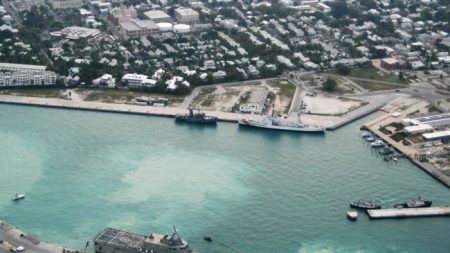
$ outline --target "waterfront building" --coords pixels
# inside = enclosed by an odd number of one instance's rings
[[[83,6],[83,1],[81,0],[53,0],[50,2],[54,9],[60,9],[81,8],[82,4]]]
[[[432,126],[433,127],[439,127],[450,126],[450,113],[445,113],[441,114],[426,116],[414,118],[407,118],[402,120],[402,123],[407,126],[410,125],[420,125],[427,124]]]
[[[427,141],[440,141],[443,143],[448,143],[450,140],[450,131],[448,130],[446,131],[441,131],[430,133],[424,133],[422,134],[423,138]]]
[[[157,81],[153,79],[150,79],[148,76],[140,74],[125,74],[122,78],[122,82],[125,82],[129,88],[136,88],[149,87],[153,87],[155,86]]]
[[[40,73],[45,72],[45,71],[47,67],[42,65],[21,64],[10,63],[0,63],[0,70],[14,72],[33,72]]]
[[[175,15],[175,19],[176,18],[178,22],[183,23],[195,23],[199,22],[199,13],[196,11],[190,8],[178,8],[174,10]]]
[[[240,106],[240,112],[249,113],[254,113],[259,114],[263,111],[266,99],[267,99],[268,91],[266,88],[262,87],[257,87],[252,90],[252,91],[249,98],[247,103],[243,105]]]
[[[26,86],[38,86],[55,85],[57,75],[53,72],[46,71],[42,72],[8,72],[0,74],[0,87],[5,87]]]

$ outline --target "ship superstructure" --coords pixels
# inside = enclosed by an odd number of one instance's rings
[[[111,228],[107,228],[98,235],[94,240],[95,253],[140,253],[144,252],[151,253],[191,253],[193,252],[186,241],[182,240],[174,226],[172,235],[164,235],[156,233],[151,233],[148,235],[137,234]]]

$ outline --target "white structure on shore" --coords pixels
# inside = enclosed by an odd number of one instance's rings
[[[255,113],[259,114],[263,111],[266,99],[267,99],[268,91],[266,88],[262,87],[257,87],[252,90],[252,91],[249,98],[247,103],[243,105],[240,106],[240,111],[246,113]]]
[[[0,87],[5,87],[26,86],[40,86],[55,85],[57,75],[53,72],[46,71],[42,72],[10,72],[0,74]]]
[[[18,64],[10,63],[0,63],[0,87],[26,86],[52,85],[56,84],[56,75],[54,72],[46,71],[46,66],[40,65]]]
[[[93,84],[99,87],[110,88],[115,88],[116,81],[114,77],[113,79],[113,76],[109,74],[105,74],[100,77],[92,81]]]
[[[13,72],[35,72],[40,73],[45,72],[45,71],[47,67],[43,65],[35,65],[25,64],[5,63],[0,63],[0,70],[8,71]]]
[[[155,86],[157,81],[153,79],[150,79],[148,76],[140,74],[125,74],[122,78],[122,82],[126,82],[129,88],[136,88],[149,87],[153,87]]]

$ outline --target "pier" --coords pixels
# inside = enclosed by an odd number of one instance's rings
[[[385,209],[371,210],[367,210],[368,216],[372,219],[400,218],[426,217],[441,216],[450,216],[450,207],[430,207],[426,208],[403,208]]]

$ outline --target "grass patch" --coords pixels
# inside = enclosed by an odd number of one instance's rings
[[[0,89],[0,94],[7,95],[21,96],[36,97],[53,98],[68,99],[68,97],[64,89],[58,88],[30,88],[26,89],[22,88],[19,88],[15,89]]]
[[[282,96],[290,98],[292,98],[295,93],[296,89],[296,86],[289,82],[284,80],[280,80],[278,81],[272,81],[270,82],[270,86],[277,88],[279,88],[279,95]]]
[[[88,93],[87,94],[83,101],[98,101],[110,103],[129,101],[137,97],[145,96],[149,96],[162,97],[169,99],[169,104],[177,102],[182,102],[186,96],[182,95],[173,95],[153,93],[149,92],[135,91],[115,89],[99,89],[91,90],[86,89],[81,91]]]
[[[391,74],[387,74],[381,75],[378,74],[379,70],[373,67],[365,67],[367,68],[352,69],[349,75],[347,76],[352,77],[363,78],[376,80],[383,81],[392,82],[401,84],[405,84],[407,83],[404,79],[403,81],[398,79],[395,75]]]
[[[370,82],[372,81],[368,81],[352,80],[356,83],[363,88],[368,90],[371,91],[391,90],[396,89],[402,88],[405,86],[399,85],[390,84],[382,83],[377,83],[376,81]]]

